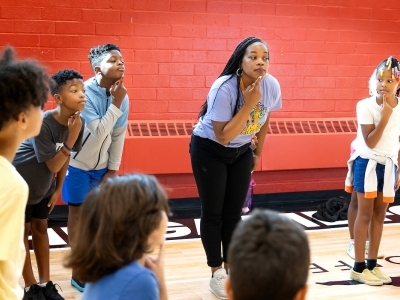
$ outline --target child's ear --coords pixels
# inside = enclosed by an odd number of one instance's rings
[[[55,101],[57,104],[61,104],[62,102],[61,96],[58,94],[56,94],[52,97],[54,97]]]
[[[298,291],[294,299],[295,300],[305,300],[306,298],[306,297],[308,290],[308,285],[306,284],[303,288]]]
[[[234,300],[234,297],[232,288],[230,280],[230,277],[228,276],[225,281],[225,289],[228,296],[228,299],[233,300]]]
[[[95,68],[94,66],[94,73],[96,74],[101,73],[101,71],[100,66],[96,66]]]
[[[23,129],[26,129],[27,127],[27,116],[26,112],[20,112],[20,114],[18,116],[17,122],[19,126]]]

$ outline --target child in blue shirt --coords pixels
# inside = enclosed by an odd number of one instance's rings
[[[164,254],[164,243],[169,211],[167,195],[153,176],[137,174],[110,178],[105,183],[91,191],[82,206],[82,213],[85,217],[80,218],[76,233],[75,247],[71,249],[71,253],[67,260],[66,266],[73,268],[77,280],[87,282],[82,299],[87,300],[126,300],[130,299],[143,300],[167,300],[167,293],[165,283],[163,266]],[[146,253],[150,253],[155,249],[159,249],[157,259],[150,258]]]

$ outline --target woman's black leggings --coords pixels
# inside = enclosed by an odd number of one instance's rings
[[[237,224],[241,219],[241,212],[249,186],[251,175],[253,156],[253,152],[249,147],[250,143],[244,145],[238,148],[229,148],[222,145],[209,139],[192,135],[190,146],[191,163],[201,202],[202,207],[200,228],[201,234],[201,239],[206,253],[208,266],[213,267],[221,266],[223,261],[227,263],[227,254],[232,234]],[[221,255],[221,241],[222,243],[222,258]]]

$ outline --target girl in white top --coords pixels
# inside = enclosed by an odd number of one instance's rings
[[[391,195],[394,196],[394,188],[398,189],[399,184],[396,166],[392,174],[386,174],[385,169],[398,165],[398,143],[400,124],[400,108],[396,94],[399,85],[400,71],[399,61],[391,56],[378,65],[376,73],[377,94],[358,102],[357,107],[358,134],[359,138],[356,152],[350,160],[353,161],[352,174],[354,189],[357,193],[358,203],[358,209],[354,229],[355,263],[350,275],[351,279],[370,285],[380,285],[391,282],[390,276],[385,275],[377,266],[377,255],[382,233],[384,220],[389,201],[394,201],[394,197],[384,197],[383,193],[387,188],[388,182],[395,182]],[[371,165],[376,165],[376,170],[377,192],[373,193],[367,189],[371,181],[365,174],[368,173]],[[368,227],[369,227],[369,247],[367,263],[365,265],[365,246]],[[347,185],[347,191],[351,191],[351,187]],[[348,177],[346,183],[349,184]]]

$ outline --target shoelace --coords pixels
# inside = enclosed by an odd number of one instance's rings
[[[217,276],[213,277],[215,278],[216,285],[220,288],[224,288],[225,287],[224,282],[224,278],[225,280],[226,276],[220,275],[221,276]]]
[[[56,284],[62,292],[63,292],[63,291],[59,285],[60,284],[55,283],[55,285],[54,283],[51,289],[51,296],[55,295],[53,294],[58,294],[58,290],[56,288]]]

